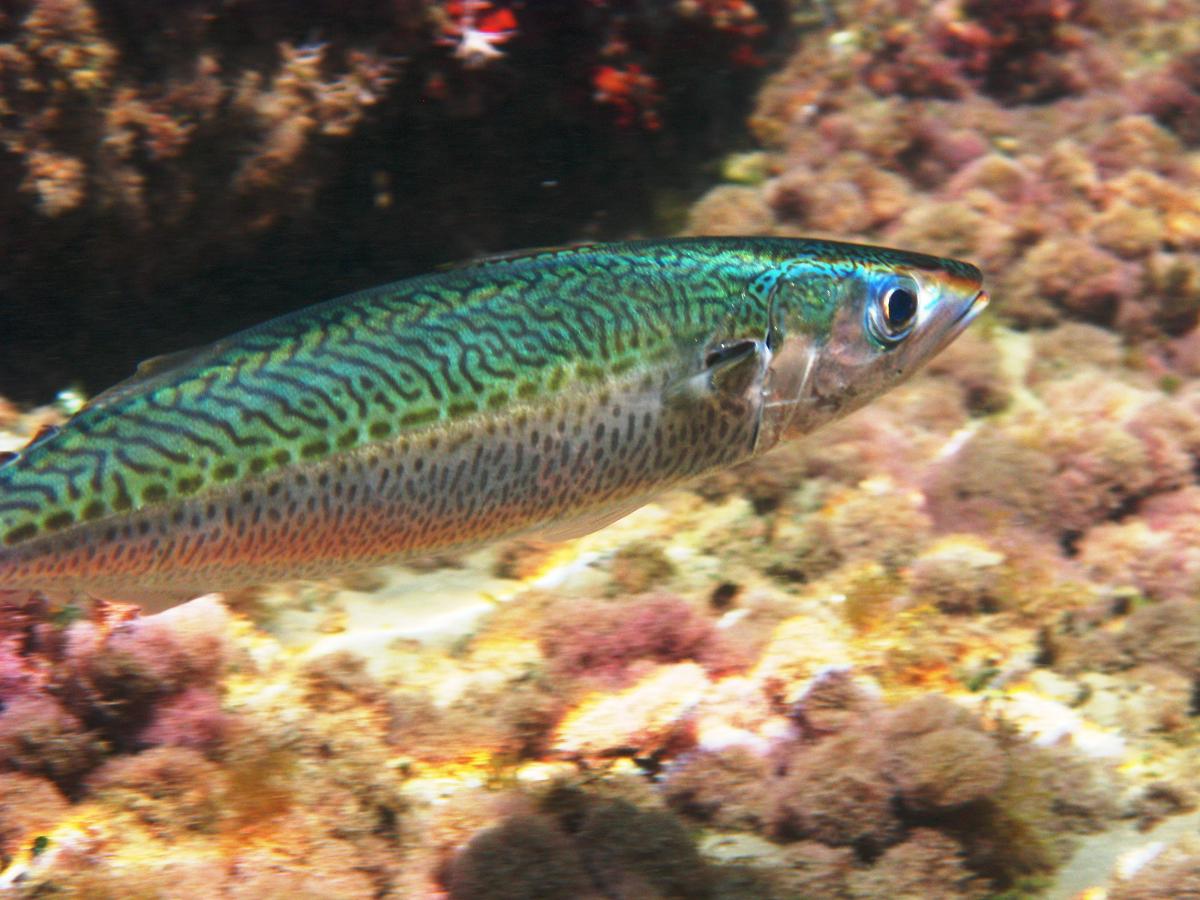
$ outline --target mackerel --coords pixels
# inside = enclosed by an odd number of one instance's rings
[[[967,263],[896,250],[815,240],[760,238],[696,238],[583,246],[496,258],[367,290],[269,321],[205,347],[147,361],[132,378],[97,396],[56,432],[41,436],[0,467],[0,588],[130,600],[157,608],[208,591],[287,579],[310,579],[521,533],[556,538],[586,533],[629,512],[666,487],[755,456],[856,409],[904,379],[961,332],[987,302],[979,270]]]

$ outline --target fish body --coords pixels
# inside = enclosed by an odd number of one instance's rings
[[[55,433],[39,438],[0,468],[0,587],[133,600],[159,606],[207,591],[291,578],[313,578],[515,534],[567,536],[591,530],[637,507],[665,487],[740,462],[855,409],[911,373],[955,336],[986,302],[979,271],[969,264],[906,252],[821,241],[759,238],[698,238],[585,246],[484,261],[356,293],[273,320],[197,350],[149,361],[131,379],[98,396]]]

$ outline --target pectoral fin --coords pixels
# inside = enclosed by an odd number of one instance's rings
[[[757,382],[761,382],[770,354],[762,341],[747,339],[723,340],[711,345],[705,353],[701,370],[672,384],[666,392],[668,402],[675,403],[701,402],[719,398],[741,398]]]

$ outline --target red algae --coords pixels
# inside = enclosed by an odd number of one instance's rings
[[[766,230],[750,188],[739,188],[738,208],[752,211],[742,221],[758,230],[858,235],[887,243],[928,246],[942,253],[976,259],[996,279],[995,308],[1005,318],[1024,325],[1042,325],[1065,318],[1113,325],[1133,339],[1185,332],[1196,323],[1198,306],[1183,293],[1164,288],[1158,256],[1197,248],[1200,187],[1182,149],[1190,139],[1185,111],[1194,93],[1192,55],[1182,54],[1147,76],[1138,55],[1137,29],[1101,25],[1086,4],[1043,0],[1006,5],[1002,16],[990,4],[914,2],[899,22],[890,5],[863,1],[845,11],[847,27],[833,42],[825,34],[805,37],[791,62],[764,90],[752,125],[768,150],[762,167],[775,175],[757,189],[775,215]],[[701,234],[710,226],[702,202],[688,227]],[[724,214],[713,206],[715,228],[727,232]]]
[[[692,659],[701,661],[720,657],[720,637],[714,630],[712,623],[681,598],[663,595],[627,598],[619,602],[571,601],[554,605],[547,613],[541,639],[542,651],[557,676],[565,678],[596,677],[619,683],[627,681],[627,670],[637,662],[668,663]]]
[[[160,704],[149,723],[140,735],[140,740],[150,746],[181,746],[212,754],[219,752],[236,720],[222,711],[219,697],[214,691],[199,687],[192,687]]]

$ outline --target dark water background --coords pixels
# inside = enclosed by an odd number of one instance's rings
[[[720,156],[748,143],[745,122],[755,88],[793,39],[786,2],[758,2],[752,66],[731,60],[742,34],[674,14],[669,3],[532,2],[519,6],[519,38],[501,45],[505,57],[467,69],[437,39],[436,3],[174,3],[150,9],[145,4],[100,0],[89,27],[65,14],[46,28],[65,52],[100,41],[110,54],[93,89],[64,88],[62,66],[30,50],[36,90],[22,90],[14,74],[0,75],[0,96],[9,93],[10,112],[2,121],[8,150],[0,148],[0,241],[6,262],[0,274],[0,396],[40,402],[71,382],[93,392],[129,373],[140,359],[207,341],[299,306],[485,253],[581,240],[670,232],[681,225],[688,204],[713,181]],[[271,129],[314,112],[303,100],[291,111],[252,116],[238,106],[235,94],[243,80],[279,77],[283,44],[325,46],[318,78],[332,84],[347,73],[346,53],[365,52],[392,63],[390,79],[342,134],[309,130],[291,157],[249,185],[238,182],[238,171],[270,151]],[[654,125],[620,121],[620,110],[594,101],[593,73],[601,65],[644,67],[655,78]],[[81,161],[79,200],[51,209],[29,185],[29,153],[35,148]],[[112,118],[128,111],[135,97],[167,120],[133,125],[119,137],[132,144],[116,162],[107,146],[119,138]],[[28,49],[33,3],[23,2],[0,21],[0,40]],[[155,127],[190,129],[176,153],[163,157],[153,144]],[[130,174],[145,181],[142,205],[123,201],[118,181]],[[178,86],[203,84],[219,98],[201,107]],[[213,83],[197,74],[204,59],[220,67]],[[629,47],[615,54],[603,48],[618,32]]]

